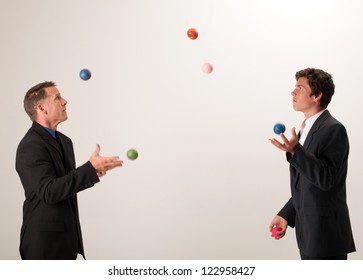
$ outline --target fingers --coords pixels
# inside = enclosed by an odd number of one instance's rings
[[[280,233],[276,232],[278,235],[275,236],[271,235],[271,237],[272,237],[277,240],[278,240],[284,237],[285,235],[285,233],[278,234]]]
[[[269,226],[269,231],[271,232],[273,227],[275,226],[275,222],[274,224],[273,220]]]
[[[281,133],[280,136],[282,139],[285,145],[288,145],[289,143],[289,141],[284,134],[285,133]]]
[[[106,157],[100,155],[100,145],[98,144],[97,143],[95,149],[91,157],[89,160],[92,165],[94,168],[98,176],[100,177],[105,176],[107,171],[123,165],[123,161],[120,160],[118,156]]]
[[[92,155],[93,156],[98,156],[100,151],[100,145],[98,144],[96,144],[96,147]]]
[[[296,132],[295,127],[293,127],[291,131],[291,136],[292,134],[293,138],[298,138]]]
[[[295,151],[298,143],[298,138],[295,129],[295,127],[294,126],[291,130],[291,135],[292,135],[290,140],[286,137],[284,133],[280,133],[280,136],[283,142],[283,143],[280,142],[274,138],[271,138],[269,139],[272,144],[279,149],[283,151],[288,152],[292,154],[294,154]]]
[[[269,235],[275,239],[281,239],[286,233],[286,227],[285,229],[282,225],[276,224],[275,224],[271,227],[270,225],[270,231],[271,235]]]
[[[102,169],[106,171],[110,170],[123,165],[123,161],[122,161],[117,157],[110,157],[106,158],[103,158],[103,164]]]
[[[122,166],[123,162],[124,161],[119,160],[118,157],[111,157],[107,158],[99,156],[98,155],[98,160],[96,164],[93,166],[99,178],[105,176],[107,171],[114,169],[114,168]]]
[[[288,223],[287,222],[285,219],[278,215],[276,215],[271,222],[269,226],[269,230],[271,234],[271,238],[272,237],[275,239],[281,239],[286,233]]]
[[[269,226],[269,231],[271,232],[274,227],[277,226],[278,226],[279,220],[278,222],[279,218],[278,216],[275,216],[271,222]]]
[[[282,229],[281,231],[277,231],[275,232],[275,236],[271,235],[276,239],[280,239],[284,237],[286,233],[286,229]]]
[[[276,147],[281,150],[285,151],[284,144],[280,143],[279,141],[274,138],[268,140]]]

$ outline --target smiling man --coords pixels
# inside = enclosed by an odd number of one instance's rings
[[[298,134],[292,128],[290,140],[281,132],[281,142],[273,138],[269,141],[279,149],[285,152],[290,169],[291,197],[285,205],[271,222],[270,231],[275,227],[281,228],[276,239],[280,239],[285,235],[287,226],[295,227],[296,237],[301,259],[305,260],[320,259],[326,259],[347,260],[347,254],[356,251],[352,233],[348,209],[346,201],[346,179],[348,166],[349,144],[346,128],[330,114],[327,108],[334,93],[335,87],[331,75],[319,69],[307,68],[296,73],[296,84],[292,94],[293,107],[295,111],[303,112],[305,119]]]
[[[25,199],[23,207],[23,221],[20,240],[20,254],[22,259],[39,259],[44,260],[65,259],[76,259],[79,253],[85,258],[77,202],[77,193],[91,187],[99,181],[99,177],[104,176],[107,171],[122,165],[122,161],[117,157],[104,157],[99,154],[100,148],[98,144],[89,161],[76,169],[72,140],[65,135],[57,131],[57,126],[68,118],[66,108],[67,102],[61,95],[54,82],[43,82],[30,89],[26,94],[24,100],[24,107],[32,122],[32,126],[28,131],[19,144],[16,156],[16,168],[22,183],[25,193]]]

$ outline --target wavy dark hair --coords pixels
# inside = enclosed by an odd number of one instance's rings
[[[307,77],[308,83],[312,90],[312,96],[318,96],[322,92],[322,97],[320,101],[320,107],[327,108],[331,100],[335,90],[335,86],[332,77],[332,75],[320,69],[311,68],[307,68],[296,72],[295,76],[296,80],[302,77]]]

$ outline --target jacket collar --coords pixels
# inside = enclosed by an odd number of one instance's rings
[[[63,153],[59,144],[49,132],[41,125],[35,121],[33,121],[32,128],[36,133],[40,135],[43,140],[53,147],[61,154]]]
[[[311,142],[316,131],[318,131],[323,123],[325,122],[327,118],[331,117],[331,115],[329,111],[327,110],[325,110],[318,118],[314,123],[308,134],[303,146],[306,150],[308,148]]]

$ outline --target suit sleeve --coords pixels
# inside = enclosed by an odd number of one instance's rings
[[[285,205],[280,211],[277,215],[282,217],[283,218],[287,221],[289,226],[293,228],[294,226],[295,228],[295,210],[293,206],[292,199],[291,197],[288,202]]]
[[[319,141],[312,152],[307,151],[304,147],[299,144],[293,156],[287,156],[287,159],[292,166],[306,179],[321,190],[328,191],[336,185],[341,185],[345,179],[347,168],[347,162],[349,150],[349,143],[346,131],[343,125],[339,124],[335,124],[326,129],[322,128],[320,129],[324,131],[318,131],[319,135],[313,136]]]
[[[55,204],[68,198],[81,191],[91,187],[100,180],[90,162],[87,162],[81,166],[67,173],[59,174],[60,167],[55,165],[56,163],[43,143],[36,141],[28,141],[28,142],[19,146],[17,153],[16,166],[17,171],[25,188],[25,192],[29,193],[34,192],[38,198],[48,204]]]

